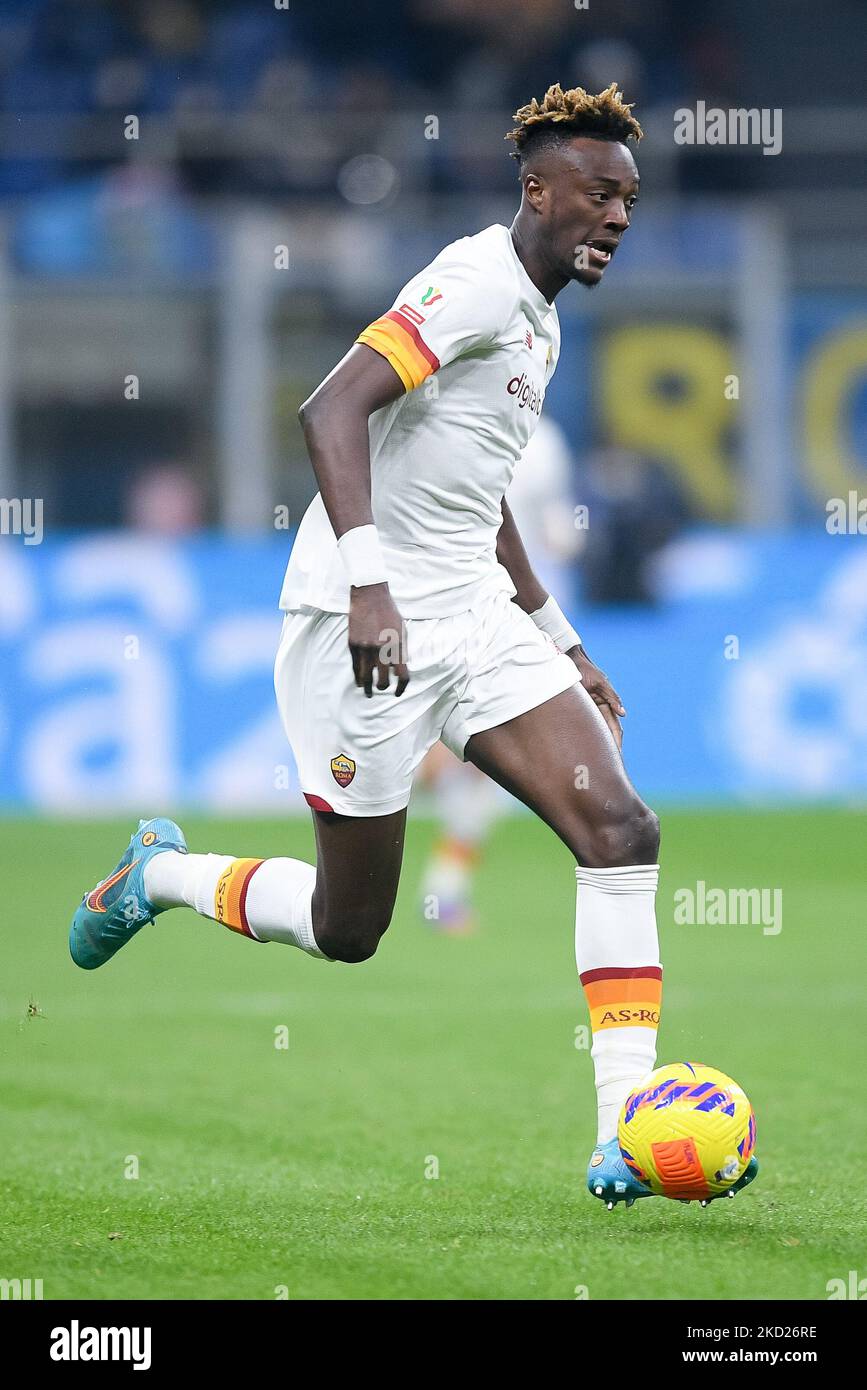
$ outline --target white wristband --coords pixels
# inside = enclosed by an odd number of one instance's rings
[[[549,596],[544,605],[534,612],[530,616],[539,629],[549,635],[561,652],[567,652],[576,646],[581,645],[580,637],[568,621],[553,596]]]
[[[373,523],[349,529],[338,540],[338,549],[342,558],[351,586],[360,587],[388,581],[377,528]]]

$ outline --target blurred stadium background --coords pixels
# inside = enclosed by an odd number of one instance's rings
[[[410,274],[449,240],[513,216],[518,185],[503,137],[513,108],[557,79],[598,89],[616,77],[644,121],[642,207],[610,281],[592,295],[574,288],[559,299],[565,350],[545,409],[569,442],[575,503],[589,507],[576,564],[564,579],[566,605],[589,646],[628,697],[630,769],[646,795],[683,799],[861,797],[867,790],[867,726],[861,694],[867,661],[867,562],[862,538],[828,533],[826,504],[864,487],[867,458],[867,106],[863,101],[864,5],[842,0],[817,17],[807,0],[770,0],[758,7],[659,0],[645,13],[621,0],[579,9],[568,0],[358,0],[350,6],[230,0],[5,0],[0,18],[3,73],[0,127],[0,482],[4,532],[15,531],[17,503],[42,505],[42,532],[0,540],[0,798],[8,807],[62,813],[102,812],[117,805],[297,811],[295,776],[269,692],[280,577],[293,530],[315,488],[295,414],[299,404]],[[783,109],[783,153],[674,143],[673,111],[697,103]]]

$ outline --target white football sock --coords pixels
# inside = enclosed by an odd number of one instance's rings
[[[317,946],[313,932],[311,904],[317,869],[311,864],[288,858],[258,860],[211,854],[185,854],[168,850],[152,857],[144,871],[145,891],[153,905],[163,908],[186,905],[236,931],[259,941],[275,941],[294,945],[314,956],[327,959]]]
[[[615,1137],[620,1110],[629,1092],[655,1067],[656,1037],[661,1005],[661,972],[655,911],[659,865],[637,865],[606,869],[576,867],[578,891],[575,945],[577,966],[590,1011],[593,1040],[592,1048],[598,1103],[598,1145]]]
[[[197,899],[198,888],[210,867],[212,871],[214,887],[220,872],[232,862],[231,856],[181,853],[173,850],[166,850],[152,857],[144,869],[144,885],[147,896],[154,905],[163,909],[185,905],[208,916],[208,909],[199,905]],[[213,904],[213,891],[208,902]]]
[[[250,879],[246,901],[246,915],[251,929],[259,940],[294,944],[312,955],[325,959],[315,940],[312,924],[312,897],[316,879],[316,866],[289,858],[272,858],[264,861]]]

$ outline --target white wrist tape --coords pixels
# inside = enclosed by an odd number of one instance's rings
[[[567,652],[582,643],[580,637],[568,621],[553,596],[549,596],[544,605],[534,612],[530,616],[539,629],[549,635],[561,652]]]
[[[373,523],[348,530],[338,540],[338,547],[352,587],[360,587],[387,581],[387,574],[377,529]]]

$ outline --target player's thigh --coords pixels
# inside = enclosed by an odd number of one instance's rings
[[[314,933],[318,944],[325,954],[341,960],[363,960],[373,954],[380,939],[390,923],[398,888],[402,863],[406,820],[406,807],[393,813],[381,816],[350,816],[316,810],[312,811],[317,848],[317,873],[312,905]]]
[[[470,736],[463,755],[538,814],[570,848],[581,863],[593,868],[655,861],[658,848],[658,824],[653,813],[644,805],[631,783],[614,740],[596,705],[579,683],[523,714]]]
[[[311,809],[350,818],[381,819],[407,807],[416,770],[432,744],[438,739],[453,687],[461,672],[459,654],[448,649],[450,643],[458,645],[461,633],[454,620],[407,620],[412,679],[399,698],[393,690],[377,691],[369,698],[355,684],[347,636],[347,617],[339,614],[301,613],[286,620],[275,664],[275,691],[284,728],[294,753],[301,789]],[[422,640],[437,626],[443,628],[442,641],[447,650],[441,655],[438,642]]]

